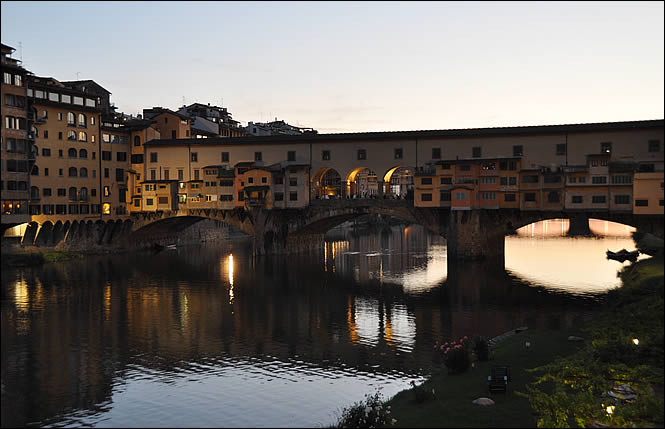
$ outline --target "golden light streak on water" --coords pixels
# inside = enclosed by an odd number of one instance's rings
[[[111,298],[111,285],[108,281],[104,287],[104,318],[107,322],[108,321],[110,320]]]
[[[234,263],[233,256],[231,253],[228,258],[228,280],[230,285],[229,290],[229,303],[232,304],[234,299]]]

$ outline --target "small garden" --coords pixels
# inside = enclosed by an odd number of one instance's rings
[[[483,337],[454,339],[435,345],[434,358],[441,366],[427,381],[399,393],[385,403],[378,393],[344,410],[336,427],[662,427],[664,410],[663,369],[663,256],[656,256],[627,266],[620,274],[623,286],[608,293],[604,310],[587,326],[576,332],[526,330],[507,337],[493,346]],[[487,377],[495,365],[509,366],[511,375],[506,392],[489,393]],[[472,402],[480,398],[492,399],[492,406],[481,406]]]

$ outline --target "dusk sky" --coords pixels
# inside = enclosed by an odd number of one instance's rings
[[[124,113],[139,114],[146,107],[161,106],[173,109],[196,102],[224,105],[243,124],[277,118],[324,133],[364,131],[467,128],[658,119],[664,118],[664,2],[586,3],[454,3],[237,2],[2,2],[2,43],[18,48],[14,55],[37,76],[51,76],[59,80],[93,79],[112,93],[111,99]]]

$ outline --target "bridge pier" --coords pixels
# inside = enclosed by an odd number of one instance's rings
[[[567,236],[573,237],[578,236],[594,236],[589,227],[589,217],[584,214],[569,215],[569,228],[567,234]]]
[[[36,222],[31,222],[27,226],[23,237],[21,241],[21,246],[32,246],[34,242],[38,232],[40,228]]]
[[[447,234],[448,260],[486,260],[503,266],[505,261],[505,226],[498,213],[486,210],[457,210],[451,212]]]

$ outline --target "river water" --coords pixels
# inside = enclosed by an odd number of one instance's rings
[[[628,235],[590,238],[564,238],[566,225],[548,223],[549,227],[521,230],[519,235],[506,238],[505,267],[477,264],[447,265],[445,239],[429,235],[419,226],[392,226],[373,231],[337,230],[330,232],[323,252],[293,256],[252,258],[247,241],[194,245],[163,252],[92,256],[79,260],[2,272],[2,426],[191,427],[287,427],[326,426],[335,422],[341,409],[378,390],[387,398],[424,377],[435,365],[432,352],[434,342],[476,334],[492,337],[520,326],[543,329],[575,328],[602,305],[603,293],[620,284],[616,274],[623,264],[605,259],[605,250],[635,249]]]

